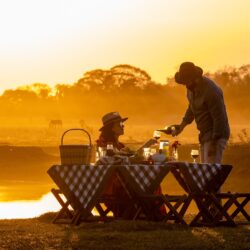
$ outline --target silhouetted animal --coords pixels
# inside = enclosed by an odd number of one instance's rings
[[[62,120],[50,120],[49,124],[49,128],[54,128],[55,129],[63,127],[62,126]]]

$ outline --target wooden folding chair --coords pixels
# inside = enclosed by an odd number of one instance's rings
[[[234,222],[232,217],[228,214],[227,209],[223,206],[218,198],[215,193],[205,193],[201,194],[201,193],[197,194],[193,193],[191,196],[195,201],[199,209],[199,212],[192,221],[191,220],[190,226],[221,226],[219,225],[226,226],[236,226],[235,222]]]
[[[221,198],[217,192],[220,188],[226,179],[232,168],[232,165],[206,164],[197,164],[181,162],[171,163],[176,167],[171,170],[176,178],[183,188],[187,191],[190,198],[194,200],[199,210],[198,214],[195,217],[190,224],[192,226],[199,226],[204,225],[208,226],[223,225],[234,226],[236,225],[232,217],[228,213],[229,202],[226,206],[221,203]]]
[[[139,196],[140,203],[141,205],[141,209],[137,212],[143,212],[148,220],[159,221],[164,221],[166,222],[172,220],[176,223],[181,223],[179,224],[187,225],[187,224],[184,219],[184,216],[189,205],[191,201],[187,195],[169,195],[163,194],[159,195],[153,194],[144,194]],[[163,205],[166,210],[166,214],[161,214],[159,213],[160,209]],[[138,216],[141,214],[139,213],[136,215]]]
[[[184,220],[184,216],[190,204],[192,199],[188,196],[185,194],[181,196],[181,195],[176,196],[172,195],[171,196],[165,195],[162,198],[164,202],[164,203],[169,209],[169,211],[166,216],[165,221],[172,220],[176,221],[174,222],[176,223],[180,223],[186,225],[187,225],[186,221]],[[173,205],[171,204],[172,202],[173,204]]]
[[[64,202],[63,198],[60,196],[64,194],[62,194],[61,190],[53,188],[51,190],[52,193],[60,204],[61,205],[61,209],[60,210],[57,214],[55,218],[54,218],[52,222],[55,223],[72,223],[72,219],[74,218],[74,210],[70,209],[69,207],[71,202],[70,199],[65,201]]]
[[[74,165],[53,165],[48,171],[48,173],[53,180],[57,185],[60,190],[52,189],[52,193],[58,201],[62,207],[61,209],[53,221],[55,223],[66,223],[79,224],[82,220],[86,220],[94,217],[91,212],[95,206],[101,217],[107,214],[104,210],[100,208],[100,202],[99,198],[105,186],[111,177],[114,170],[113,166],[104,166]],[[65,202],[60,195],[61,193],[66,198]],[[72,209],[68,209],[70,205]]]
[[[227,192],[229,193],[217,193],[213,194],[214,198],[212,199],[221,201],[222,206],[222,210],[215,210],[213,214],[215,218],[219,218],[222,216],[221,215],[220,211],[226,216],[228,214],[230,218],[229,220],[233,220],[235,224],[241,224],[242,222],[238,222],[235,220],[237,215],[240,214],[245,218],[248,223],[250,221],[250,217],[248,213],[244,208],[250,200],[250,193],[233,193]],[[197,222],[202,216],[201,211],[196,217],[192,223],[194,226]],[[230,213],[229,214],[230,207],[231,209],[234,205],[234,210]],[[245,223],[243,220],[243,225]],[[213,200],[211,203],[212,204]]]
[[[156,194],[155,191],[159,186],[163,179],[169,172],[170,168],[163,165],[129,165],[121,169],[121,175],[130,190],[130,192],[134,198],[134,205],[137,209],[134,215],[133,219],[144,218],[151,220],[168,220],[172,219],[179,223],[186,224],[183,217],[188,206],[187,197],[186,195],[178,196],[173,196],[161,194]],[[161,214],[160,209],[163,205],[168,210],[165,214]],[[181,207],[180,211],[177,210]]]
[[[104,218],[111,212],[113,216],[111,217],[114,219],[130,219],[133,217],[134,209],[135,211],[133,198],[127,189],[124,185],[120,179],[121,183],[122,189],[122,196],[117,193],[115,193],[111,195],[105,195],[101,194],[97,199],[97,203],[95,206],[99,214]]]
[[[248,222],[250,221],[250,217],[247,211],[246,209],[245,211],[245,206],[247,205],[250,200],[250,193],[233,193],[229,192],[225,193],[219,193],[215,195],[220,199],[224,199],[227,200],[224,205],[224,207],[228,212],[233,205],[235,206],[235,209],[231,213],[230,217],[234,219],[239,214],[241,214]]]

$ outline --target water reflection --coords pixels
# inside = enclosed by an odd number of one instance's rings
[[[0,202],[0,219],[10,219],[25,218],[29,218],[36,217],[44,213],[49,212],[54,212],[59,210],[60,209],[60,205],[59,204],[51,193],[46,193],[48,194],[43,195],[41,199],[37,200],[20,201],[16,201]]]

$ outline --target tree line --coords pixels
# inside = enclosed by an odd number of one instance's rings
[[[0,116],[31,117],[36,116],[70,118],[83,117],[94,120],[99,119],[105,113],[111,111],[118,111],[123,115],[130,116],[134,116],[138,121],[142,121],[146,118],[161,121],[167,116],[182,116],[187,106],[186,91],[184,87],[175,83],[173,78],[166,78],[166,82],[162,84],[153,81],[147,72],[139,68],[129,65],[117,65],[108,70],[98,69],[86,72],[78,81],[72,84],[58,84],[53,88],[45,83],[35,83],[31,85],[20,87],[16,89],[9,89],[4,91],[0,98],[1,107],[0,112]],[[215,80],[223,89],[227,107],[232,117],[240,117],[244,118],[248,116],[250,112],[248,107],[250,103],[248,95],[250,88],[250,64],[239,67],[228,67],[213,73],[208,72],[204,74]]]

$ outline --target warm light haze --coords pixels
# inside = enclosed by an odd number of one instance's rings
[[[250,0],[0,0],[0,249],[193,249],[250,249],[250,156]]]
[[[106,69],[121,63],[134,65],[147,71],[155,81],[166,83],[166,77],[172,75],[182,61],[189,60],[193,61],[209,72],[228,65],[238,66],[249,62],[250,45],[250,1],[244,0],[211,0],[207,1],[193,0],[156,0],[57,0],[9,0],[0,2],[0,25],[1,29],[0,50],[1,57],[0,62],[1,71],[0,78],[0,93],[5,89],[36,82],[40,82],[52,85],[58,83],[72,83],[78,80],[86,71],[98,68]]]
[[[47,194],[46,194],[39,200],[19,201],[1,202],[0,205],[0,219],[4,219],[23,218],[29,218],[36,217],[44,213],[49,212],[57,211],[61,208],[60,207],[57,201],[56,201],[51,193]]]

